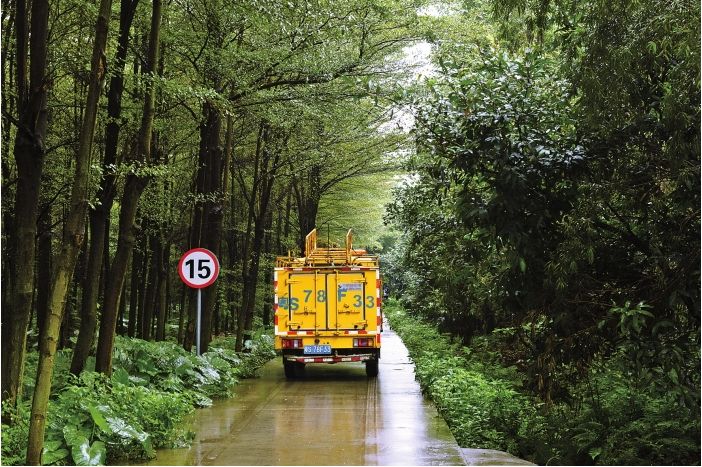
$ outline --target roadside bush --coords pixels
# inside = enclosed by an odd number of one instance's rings
[[[1,448],[3,465],[20,465],[25,463],[25,459],[26,449],[29,431],[29,402],[22,402],[18,406],[15,412],[11,411],[4,403],[2,407],[2,421],[13,420],[13,424],[2,424],[1,428],[2,438]]]
[[[520,456],[520,444],[525,444],[523,438],[525,430],[522,426],[525,419],[536,417],[530,401],[515,390],[516,373],[513,369],[484,371],[488,365],[457,342],[452,342],[449,336],[440,334],[433,326],[408,317],[405,311],[397,307],[396,303],[391,300],[386,303],[385,311],[392,328],[400,334],[416,366],[416,374],[423,391],[431,397],[439,411],[446,420],[460,445],[466,447],[504,450]],[[490,377],[490,373],[511,375],[514,379]]]
[[[49,405],[42,465],[99,465],[109,462],[144,460],[155,456],[155,448],[186,446],[193,436],[184,424],[184,419],[194,408],[210,405],[213,398],[229,397],[239,378],[253,377],[257,369],[274,355],[272,340],[269,336],[261,336],[253,342],[249,351],[238,354],[228,347],[217,342],[212,343],[208,352],[200,356],[195,356],[171,342],[154,342],[116,337],[112,377],[86,370],[78,378],[68,373],[69,352],[60,352],[57,367],[53,380],[57,386],[52,388],[53,395]],[[29,401],[23,401],[15,414],[3,414],[3,420],[13,419],[13,425],[2,426],[2,464],[7,465],[24,464],[29,422]],[[36,365],[36,355],[29,354],[27,366]],[[31,396],[31,385],[27,384],[26,397]]]
[[[506,367],[501,364],[500,352],[504,346],[500,341],[500,330],[490,336],[476,337],[469,348],[460,346],[428,324],[411,317],[392,300],[385,303],[385,314],[392,328],[402,337],[416,366],[416,376],[424,392],[431,397],[462,447],[500,449],[542,465],[700,465],[700,416],[681,403],[674,393],[668,394],[636,381],[616,356],[593,365],[585,377],[568,389],[573,396],[569,403],[562,402],[548,406],[521,385],[528,378],[514,367]]]

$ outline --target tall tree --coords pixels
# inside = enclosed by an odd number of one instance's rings
[[[119,306],[128,265],[135,243],[135,229],[134,222],[140,197],[150,179],[149,173],[143,173],[144,169],[142,165],[148,166],[151,162],[153,124],[154,123],[156,88],[156,71],[159,60],[160,48],[160,35],[162,8],[161,0],[152,0],[152,11],[147,58],[143,74],[146,78],[146,86],[141,124],[138,140],[138,147],[134,162],[135,166],[127,176],[121,203],[117,249],[106,286],[104,305],[101,322],[96,360],[96,370],[110,375],[112,370],[112,353]]]
[[[16,80],[19,118],[16,122],[17,128],[14,155],[17,166],[17,182],[14,207],[15,216],[12,227],[10,252],[14,260],[11,264],[12,273],[3,275],[3,279],[8,279],[11,292],[11,304],[2,308],[2,400],[13,404],[20,395],[21,381],[24,367],[27,327],[29,322],[34,291],[35,241],[37,230],[37,209],[39,201],[40,183],[45,158],[47,125],[47,93],[50,85],[46,75],[49,6],[47,0],[34,0],[31,5],[31,15],[28,14],[26,0],[17,0],[15,9],[16,55],[15,63],[17,75]],[[31,16],[31,29],[27,22]]]
[[[121,117],[122,99],[124,84],[124,69],[129,43],[131,25],[136,11],[138,0],[121,0],[118,44],[113,66],[114,70],[110,81],[107,112],[109,119],[105,133],[105,154],[103,164],[103,174],[98,191],[98,203],[89,211],[90,239],[87,270],[83,287],[80,328],[76,344],[73,353],[70,372],[78,375],[83,369],[93,344],[97,322],[97,304],[101,273],[104,270],[104,281],[110,275],[106,274],[109,257],[105,255],[110,214],[116,190],[116,175],[114,167],[118,161],[117,150],[119,143],[120,126],[118,122]]]
[[[49,313],[44,334],[40,346],[40,356],[37,371],[37,376],[32,403],[27,454],[27,463],[31,465],[40,465],[43,446],[47,409],[51,386],[51,378],[53,371],[53,362],[65,306],[66,296],[74,271],[77,257],[83,241],[88,192],[90,158],[97,115],[97,106],[106,72],[105,50],[109,27],[111,0],[102,0],[100,6],[96,23],[91,65],[89,86],[75,167],[75,175],[71,193],[70,210],[67,217],[61,247],[52,276],[49,295]]]

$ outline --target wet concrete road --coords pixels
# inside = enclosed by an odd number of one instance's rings
[[[242,382],[237,388],[234,399],[215,402],[212,408],[198,410],[191,429],[198,434],[190,449],[159,450],[153,465],[464,465],[462,454],[446,424],[433,407],[421,394],[405,347],[395,333],[385,327],[378,379],[367,378],[362,364],[307,365],[305,379],[290,381],[284,379],[281,358],[271,361],[261,371],[261,378]]]

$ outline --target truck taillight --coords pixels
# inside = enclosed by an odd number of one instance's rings
[[[302,339],[283,339],[282,342],[282,348],[285,349],[298,349],[303,348],[303,346]]]
[[[353,341],[353,346],[356,347],[372,347],[374,339],[372,338],[354,338]]]

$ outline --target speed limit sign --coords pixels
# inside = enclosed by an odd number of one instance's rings
[[[217,279],[219,272],[219,263],[215,255],[209,250],[202,248],[195,248],[186,252],[181,258],[178,265],[178,272],[182,281],[189,287],[199,289],[210,286]]]
[[[201,356],[202,296],[202,289],[209,286],[214,283],[218,276],[219,272],[219,263],[214,253],[204,248],[195,248],[186,252],[180,259],[178,266],[178,272],[181,279],[188,287],[197,289],[196,334],[196,354]]]

